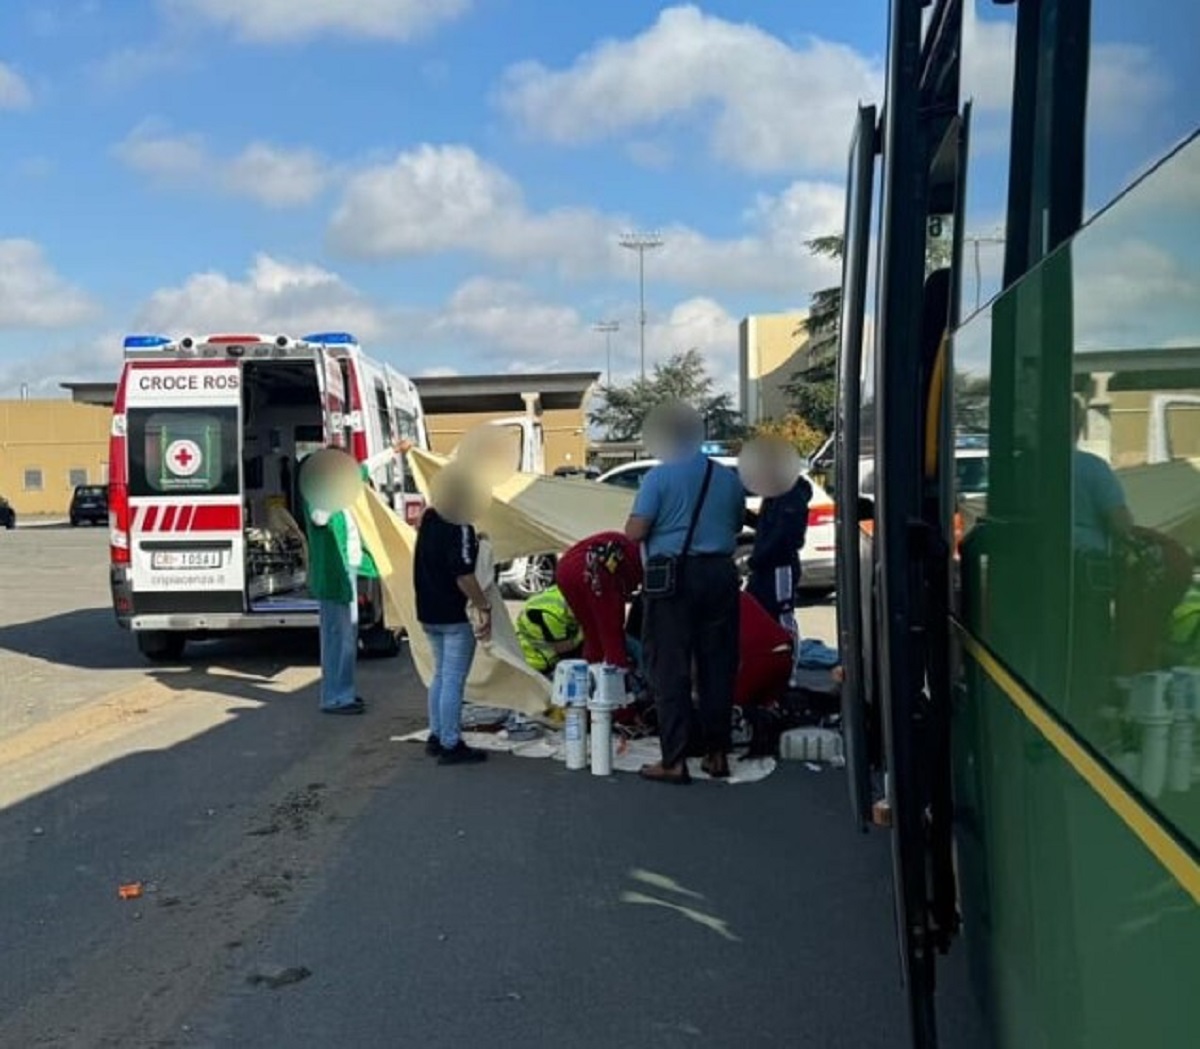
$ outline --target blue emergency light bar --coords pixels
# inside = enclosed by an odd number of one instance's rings
[[[353,335],[346,332],[327,332],[306,335],[303,340],[304,342],[328,345],[357,345],[359,340]]]
[[[171,340],[167,337],[156,335],[132,335],[124,337],[124,349],[149,349],[160,348],[170,344]]]
[[[701,447],[702,453],[709,456],[715,456],[728,454],[729,446],[727,442],[704,442]]]

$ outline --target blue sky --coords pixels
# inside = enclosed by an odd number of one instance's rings
[[[713,2],[698,6],[641,2],[563,5],[518,0],[8,0],[0,8],[0,191],[6,203],[0,234],[0,397],[24,383],[50,393],[61,379],[111,376],[124,331],[151,329],[177,333],[253,327],[271,332],[347,326],[373,351],[409,373],[601,366],[604,342],[589,326],[600,317],[620,320],[616,367],[627,372],[636,361],[636,266],[615,238],[629,226],[661,229],[668,244],[647,258],[650,357],[698,345],[723,379],[735,374],[736,321],[748,312],[796,308],[837,273],[804,253],[803,239],[840,227],[845,151],[857,100],[878,100],[885,27],[881,0]],[[1107,91],[1126,97],[1156,54],[1165,84],[1130,101],[1159,113],[1196,81],[1177,33],[1154,40],[1104,0],[1099,18],[1113,42]],[[994,99],[993,120],[1004,122],[1004,11],[988,5],[980,35],[979,92]],[[974,185],[980,215],[998,212],[1001,163],[994,155]],[[1123,165],[1146,121],[1125,117]],[[1179,104],[1163,119],[1186,124],[1195,106]]]

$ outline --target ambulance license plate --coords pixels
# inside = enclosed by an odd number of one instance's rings
[[[215,569],[222,567],[222,555],[220,550],[197,551],[180,550],[176,551],[152,551],[151,564],[152,569],[159,570]]]

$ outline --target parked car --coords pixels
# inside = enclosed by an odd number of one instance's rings
[[[95,525],[106,525],[108,521],[108,504],[107,487],[98,485],[79,485],[74,490],[69,510],[70,526],[75,527],[85,522]]]
[[[0,496],[0,526],[8,530],[13,530],[16,526],[16,512],[9,502],[2,496]]]
[[[831,593],[835,585],[835,546],[834,503],[823,487],[807,472],[806,477],[813,488],[805,543],[801,551],[801,590],[809,594]],[[600,476],[599,482],[637,490],[647,474],[657,464],[658,460],[648,459],[618,465]],[[740,540],[736,557],[743,574],[748,573],[748,562],[754,540],[753,529],[747,528]],[[762,501],[760,497],[747,495],[746,505],[751,521],[758,515]],[[736,470],[737,460],[733,456],[713,456],[714,461]]]

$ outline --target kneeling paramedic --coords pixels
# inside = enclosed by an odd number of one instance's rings
[[[554,586],[526,600],[516,620],[515,627],[518,640],[527,665],[540,673],[550,675],[560,660],[576,655],[583,647],[583,635],[579,624],[559,587]]]

